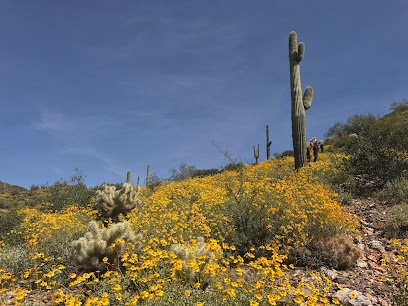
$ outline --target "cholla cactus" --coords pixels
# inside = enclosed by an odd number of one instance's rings
[[[222,251],[220,248],[207,246],[204,240],[204,237],[197,237],[196,241],[192,240],[193,244],[187,243],[182,245],[176,244],[171,245],[170,251],[173,252],[182,263],[182,268],[181,272],[179,276],[183,278],[192,284],[196,282],[201,282],[203,289],[208,285],[209,275],[206,271],[206,267],[210,264],[214,264],[220,257],[221,259]]]
[[[103,191],[96,191],[96,196],[94,206],[98,211],[102,218],[106,219],[111,218],[113,222],[117,222],[119,214],[125,215],[142,203],[140,199],[137,199],[140,191],[140,185],[133,186],[128,182],[124,184],[122,189],[116,191],[116,187],[114,186],[103,185]]]
[[[133,250],[140,249],[142,245],[142,235],[135,236],[133,231],[129,229],[130,224],[127,222],[122,222],[113,224],[108,228],[99,228],[96,221],[91,221],[88,225],[88,232],[82,237],[72,243],[75,253],[72,258],[75,265],[81,270],[86,272],[97,271],[105,272],[108,267],[113,267],[116,269],[121,269],[121,264],[120,259],[128,249],[132,248]]]
[[[322,153],[324,152],[324,141],[322,140],[321,139],[318,143],[318,144],[320,148]]]
[[[308,148],[310,145],[310,147],[313,151],[314,158],[313,162],[316,162],[318,158],[319,148],[319,143],[316,137],[314,137],[309,141]],[[308,163],[310,161],[309,157],[308,159]]]

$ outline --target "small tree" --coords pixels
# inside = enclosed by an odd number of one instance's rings
[[[197,170],[195,166],[191,165],[189,166],[185,163],[181,163],[183,164],[180,164],[178,172],[176,169],[171,169],[170,171],[172,174],[169,179],[169,181],[181,181],[192,177],[193,176],[195,171]]]

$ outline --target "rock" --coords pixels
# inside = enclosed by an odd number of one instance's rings
[[[367,262],[363,261],[365,260],[359,259],[358,258],[356,265],[358,267],[363,268],[367,268],[368,266]]]
[[[355,290],[350,290],[349,288],[345,288],[342,290],[340,290],[336,292],[333,296],[334,298],[338,299],[343,306],[371,306],[373,305],[371,301],[360,292]],[[355,293],[355,298],[351,298],[351,293]]]
[[[322,266],[324,267],[322,267],[318,270],[327,277],[332,280],[336,279],[337,275],[338,277],[338,272],[336,270],[332,269],[327,269],[329,268]]]
[[[385,249],[383,245],[380,241],[376,240],[374,240],[369,243],[369,244],[371,248],[380,252],[381,253],[385,253]]]
[[[384,273],[386,273],[386,270],[383,268],[379,266],[374,266],[373,268],[378,271]]]
[[[363,220],[360,220],[360,223],[365,226],[368,226],[369,224],[369,223]]]

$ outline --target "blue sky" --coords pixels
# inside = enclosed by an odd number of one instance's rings
[[[132,172],[132,184],[138,176],[145,178],[148,163],[151,172],[165,179],[183,162],[201,169],[220,168],[228,162],[216,149],[212,141],[245,163],[254,161],[253,145],[261,144],[260,161],[266,160],[265,127],[269,123],[272,153],[292,149],[290,113],[290,92],[288,46],[289,33],[294,30],[305,44],[305,56],[300,65],[303,91],[308,85],[314,88],[313,105],[306,112],[307,138],[316,137],[321,140],[328,128],[354,114],[384,115],[389,112],[390,104],[408,97],[408,4],[407,0],[383,1],[274,1],[270,0],[248,1],[231,0],[91,1],[0,0],[0,180],[27,188],[34,184],[53,183],[61,178],[68,180],[78,167],[86,176],[84,181],[88,186],[125,181],[128,169]]]

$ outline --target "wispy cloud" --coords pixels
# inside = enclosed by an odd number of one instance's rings
[[[103,153],[99,150],[89,146],[85,147],[63,147],[58,150],[59,153],[64,154],[78,154],[89,157],[94,160],[98,162],[103,169],[114,175],[119,177],[123,177],[127,170],[123,165],[108,154]]]

